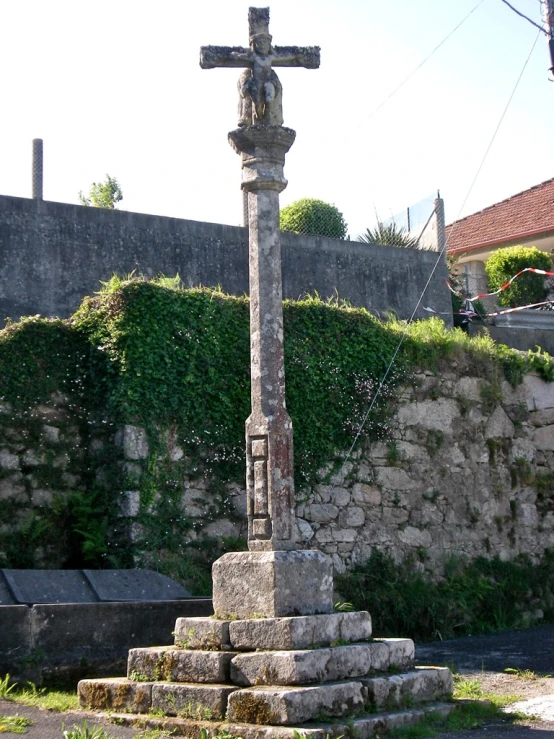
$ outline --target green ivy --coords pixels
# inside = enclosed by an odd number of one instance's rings
[[[0,331],[1,402],[13,404],[14,413],[0,413],[0,425],[10,428],[18,417],[25,439],[39,438],[43,421],[34,417],[36,406],[50,401],[54,392],[66,395],[85,448],[98,428],[105,436],[104,453],[90,453],[81,471],[82,489],[66,492],[58,501],[27,514],[19,535],[4,527],[0,547],[10,566],[31,566],[32,551],[60,538],[56,532],[62,531],[71,566],[121,566],[137,557],[169,573],[177,561],[188,562],[196,583],[205,583],[214,545],[200,535],[198,520],[187,519],[179,499],[183,478],[203,477],[209,483],[210,517],[235,516],[226,484],[245,480],[244,425],[250,409],[248,300],[205,288],[183,289],[179,278],[152,280],[132,276],[110,280],[97,295],[85,299],[70,320],[26,318]],[[548,354],[538,352],[525,354],[496,344],[487,335],[473,339],[434,318],[409,325],[397,320],[380,321],[363,309],[313,296],[284,303],[287,406],[293,421],[296,487],[300,495],[312,486],[338,457],[342,460],[364,422],[359,441],[386,437],[397,385],[409,379],[411,371],[421,368],[439,372],[455,359],[461,373],[465,367],[497,384],[502,373],[515,386],[530,368],[548,380],[554,379],[554,364]],[[113,431],[125,424],[136,424],[147,429],[150,457],[122,468],[113,441]],[[141,506],[134,546],[120,547],[125,535],[112,491],[137,489],[140,484]],[[159,461],[166,456],[168,437],[184,451],[181,460],[170,465]],[[32,472],[45,488],[58,486],[44,477],[51,467],[47,460]],[[189,530],[195,533],[185,548],[182,539]],[[379,398],[366,418],[379,387]],[[401,350],[390,364],[401,339]]]

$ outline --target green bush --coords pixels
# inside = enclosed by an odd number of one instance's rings
[[[346,238],[348,227],[341,212],[335,206],[320,200],[308,198],[303,198],[287,206],[280,211],[280,229],[287,232],[323,236],[340,239]]]
[[[544,611],[545,621],[551,624],[554,620],[554,552],[547,549],[540,563],[534,564],[526,555],[520,555],[510,562],[479,557],[472,561],[453,557],[445,563],[442,579],[433,581],[418,569],[413,559],[407,559],[400,563],[375,549],[367,562],[334,579],[341,597],[352,603],[356,610],[368,610],[372,615],[374,636],[396,636],[409,637],[419,641],[435,640],[528,626],[526,619],[530,603]]]
[[[485,267],[491,292],[497,290],[521,270],[530,267],[546,270],[551,270],[552,264],[550,256],[535,247],[515,246],[496,251],[485,261]],[[516,307],[541,302],[545,300],[547,293],[544,276],[531,273],[525,273],[519,277],[507,288],[500,293],[497,298],[499,305],[509,307]]]

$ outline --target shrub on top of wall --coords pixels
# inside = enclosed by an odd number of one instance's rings
[[[531,267],[547,271],[552,270],[552,261],[548,254],[534,247],[515,246],[497,250],[486,260],[485,265],[489,286],[492,291],[498,290],[521,270]],[[518,277],[511,285],[497,295],[499,305],[509,307],[516,307],[535,304],[545,300],[547,293],[544,275],[528,272]]]

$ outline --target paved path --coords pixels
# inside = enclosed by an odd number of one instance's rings
[[[502,672],[508,667],[523,670],[530,670],[536,673],[554,676],[554,626],[543,626],[523,630],[502,632],[494,634],[431,643],[417,646],[416,653],[418,664],[448,665],[461,672]],[[502,739],[506,737],[521,739],[554,739],[554,696],[543,696],[526,702],[541,701],[548,720],[532,721],[526,726],[507,724],[496,724],[465,732],[440,734],[440,739]],[[540,711],[540,706],[535,706],[536,711]]]

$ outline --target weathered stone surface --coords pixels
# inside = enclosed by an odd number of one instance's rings
[[[145,428],[128,424],[117,432],[116,437],[116,441],[122,445],[125,459],[132,460],[146,459],[149,453],[149,449],[147,436]]]
[[[303,550],[299,551],[241,552],[225,554],[213,564],[213,602],[215,615],[224,620],[230,617],[236,618],[273,617],[324,613],[331,613],[333,609],[333,589],[332,562],[327,556],[318,551]]]
[[[540,450],[550,451],[554,450],[554,425],[551,425],[535,429],[534,440],[536,448]]]
[[[384,488],[385,488],[397,491],[405,491],[413,489],[419,486],[419,482],[409,476],[405,470],[399,468],[389,467],[377,467],[375,470],[377,478],[377,482]]]
[[[152,710],[161,710],[170,715],[178,715],[188,718],[200,720],[222,720],[226,714],[228,698],[236,688],[228,685],[203,685],[179,683],[160,682],[152,685]]]
[[[49,425],[45,424],[42,428],[43,435],[46,441],[54,444],[59,443],[60,439],[60,429],[56,427]]]
[[[490,417],[485,427],[485,438],[512,438],[515,432],[513,424],[504,410],[501,406],[497,406]]]
[[[456,401],[445,398],[440,398],[436,401],[430,400],[426,400],[422,402],[411,403],[400,407],[398,411],[398,418],[400,423],[410,426],[418,426],[430,430],[436,430],[445,433],[452,433],[454,424],[458,422],[460,416],[460,412]]]
[[[7,450],[0,450],[0,467],[4,469],[11,470],[15,470],[19,469],[19,459],[17,455],[11,453]]]
[[[403,669],[408,669],[413,666],[415,655],[415,648],[414,643],[411,639],[401,638],[381,638],[375,640],[386,644],[389,650],[389,655],[390,665]]]
[[[216,651],[184,650],[171,647],[160,647],[158,648],[138,648],[129,650],[127,675],[130,680],[145,680],[175,682],[221,683],[229,680],[229,665],[234,653],[230,652]]]
[[[228,711],[228,720],[234,722],[281,725],[288,725],[313,720],[322,716],[340,717],[363,708],[362,685],[358,682],[342,682],[316,686],[281,688],[248,688],[236,691],[229,696]]]
[[[538,411],[551,408],[554,408],[554,383],[546,383],[538,377],[533,375],[525,375],[522,383],[525,393],[525,400],[529,411]]]
[[[147,712],[151,706],[152,684],[144,682],[140,683],[133,683],[124,678],[107,678],[95,680],[81,680],[78,685],[78,694],[79,704],[84,708],[98,710],[106,710],[110,711],[127,710],[138,713]]]
[[[178,618],[176,622],[174,634],[175,638],[175,644],[180,648],[191,650],[192,649],[224,649],[230,645],[229,626],[229,622],[206,617],[200,617],[196,618]]]
[[[229,623],[229,638],[233,648],[241,650],[300,650],[315,646],[326,646],[338,640],[354,642],[365,641],[371,637],[371,615],[364,611],[355,612],[335,613],[324,615],[314,615],[297,617],[243,621],[233,621]]]
[[[313,650],[273,651],[236,655],[231,662],[231,679],[233,683],[246,686],[259,685],[303,685],[364,677],[371,671],[372,663],[373,643],[339,646]]]
[[[440,667],[432,668],[422,667],[403,674],[366,678],[360,679],[364,689],[364,701],[376,710],[380,710],[384,708],[405,707],[410,704],[432,701],[450,695],[452,691],[452,674],[448,668]]]

